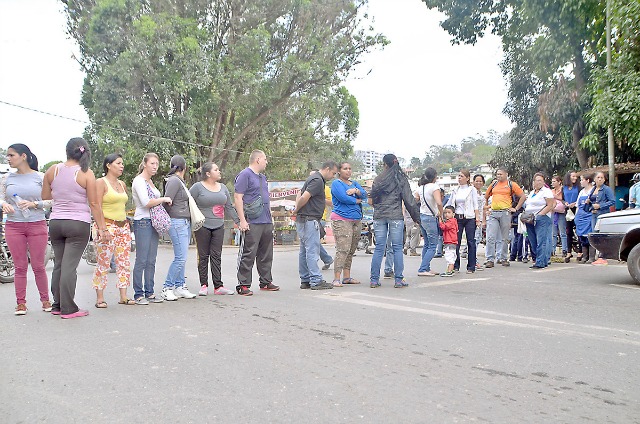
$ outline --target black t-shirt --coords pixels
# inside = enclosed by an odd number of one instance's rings
[[[309,219],[315,219],[320,220],[324,214],[325,204],[325,192],[324,188],[325,184],[325,180],[319,172],[316,172],[308,177],[301,190],[302,195],[307,190],[311,196],[307,203],[299,210],[297,215]]]

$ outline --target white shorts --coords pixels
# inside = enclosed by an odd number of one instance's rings
[[[443,249],[444,257],[448,265],[453,264],[454,264],[457,258],[456,249],[456,245],[444,245]]]

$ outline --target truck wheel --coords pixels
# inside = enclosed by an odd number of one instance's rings
[[[636,284],[640,284],[640,244],[636,244],[630,252],[627,259],[627,264],[628,270],[633,279],[635,280]]]

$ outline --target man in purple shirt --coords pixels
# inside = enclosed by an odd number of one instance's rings
[[[234,202],[240,221],[239,226],[244,238],[242,255],[238,267],[236,292],[241,295],[250,296],[254,293],[250,289],[252,282],[252,270],[255,260],[259,278],[259,284],[260,290],[271,291],[279,291],[279,286],[273,284],[271,271],[273,256],[273,224],[270,211],[268,185],[266,175],[263,174],[268,163],[265,153],[260,150],[255,150],[250,154],[250,165],[237,175],[235,182]]]

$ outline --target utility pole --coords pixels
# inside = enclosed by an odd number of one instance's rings
[[[614,190],[616,185],[615,174],[615,169],[614,140],[613,127],[611,124],[608,128],[608,151],[609,173],[609,186]],[[611,0],[606,0],[606,33],[607,63],[607,72],[611,72],[611,33],[610,10],[610,6]]]

